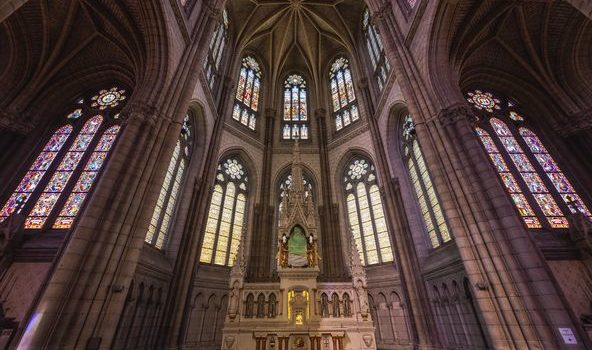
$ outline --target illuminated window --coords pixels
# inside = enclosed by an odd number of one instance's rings
[[[371,60],[374,76],[379,86],[380,90],[382,90],[387,81],[390,70],[390,66],[386,57],[383,45],[374,25],[371,23],[369,10],[365,9],[362,19],[362,26],[366,42],[367,50]]]
[[[288,77],[284,84],[284,107],[282,129],[282,136],[284,140],[295,139],[309,139],[309,132],[307,112],[307,89],[306,82],[301,75],[294,74]]]
[[[338,131],[356,121],[359,119],[359,114],[349,62],[345,57],[339,57],[332,64],[329,77],[330,79],[330,87],[333,111],[334,113],[336,129]]]
[[[238,249],[245,220],[248,179],[245,167],[238,157],[231,157],[224,160],[218,165],[216,179],[211,199],[200,258],[200,262],[228,266],[232,266]]]
[[[13,193],[8,199],[0,212],[0,223],[13,213],[29,212],[23,228],[35,230],[46,228],[61,229],[70,229],[97,179],[121,128],[117,121],[119,114],[117,113],[126,97],[125,90],[114,87],[79,99],[75,103],[71,111],[65,118],[65,124],[57,129],[49,139]]]
[[[213,90],[220,74],[220,70],[223,53],[227,43],[228,37],[228,15],[226,10],[223,11],[222,22],[217,27],[210,44],[204,67],[207,80],[209,83],[211,91]]]
[[[393,255],[388,231],[374,166],[367,159],[360,157],[355,157],[346,167],[343,177],[347,212],[351,233],[358,249],[362,263],[366,265],[371,265],[393,261]]]
[[[495,96],[491,93],[478,90],[467,93],[467,99],[481,117],[476,132],[501,180],[510,196],[520,216],[528,228],[536,229],[545,227],[555,229],[568,228],[569,225],[564,213],[570,211],[574,213],[579,212],[588,217],[592,217],[589,210],[570,182],[534,132],[525,126],[526,120],[518,111],[518,107],[515,101]]]
[[[232,114],[232,118],[252,130],[255,130],[260,92],[261,78],[261,71],[258,63],[252,56],[246,56],[242,61],[234,106]]]
[[[164,181],[161,188],[145,240],[149,244],[161,250],[166,242],[167,234],[174,213],[175,207],[184,178],[185,173],[190,160],[193,135],[193,126],[191,122],[191,116],[187,114],[178,140],[175,147],[173,154],[168,166]]]
[[[416,137],[414,122],[409,114],[403,119],[402,135],[404,160],[407,166],[409,173],[418,201],[430,242],[431,246],[436,248],[452,239],[438,198],[426,165],[419,142]]]

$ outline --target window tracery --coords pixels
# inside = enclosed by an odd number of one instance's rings
[[[378,187],[374,165],[366,159],[358,156],[353,159],[346,167],[343,177],[347,211],[351,234],[360,254],[360,259],[365,266],[393,261],[393,254],[381,197]]]
[[[425,162],[424,157],[419,142],[416,137],[415,127],[411,115],[407,114],[404,119],[402,129],[403,155],[419,205],[425,226],[432,248],[436,248],[452,239],[442,209]]]
[[[15,212],[29,211],[24,224],[25,229],[37,230],[45,228],[60,229],[67,229],[71,228],[96,180],[99,176],[100,172],[119,133],[121,127],[117,124],[118,112],[126,99],[126,91],[118,87],[112,87],[78,99],[69,113],[65,116],[66,124],[58,128],[49,139],[0,212],[0,223]]]
[[[338,57],[333,63],[330,70],[329,75],[332,104],[335,120],[336,130],[338,131],[359,119],[359,114],[349,62],[345,57]]]
[[[219,163],[214,187],[211,199],[200,258],[200,262],[228,266],[232,266],[239,246],[246,214],[246,203],[248,187],[248,178],[246,170],[239,157],[234,156],[226,159]]]
[[[163,248],[166,242],[168,232],[171,220],[173,216],[179,192],[183,182],[186,170],[190,160],[193,135],[193,126],[190,115],[186,114],[181,131],[166,172],[165,176],[149,226],[147,234],[145,238],[145,242],[159,249]]]
[[[565,215],[566,211],[574,213],[579,212],[588,217],[592,217],[588,208],[536,134],[524,125],[527,121],[518,111],[518,107],[515,101],[494,96],[492,93],[479,90],[467,92],[467,101],[482,115],[476,132],[513,203],[527,228],[536,229],[547,227],[553,229],[569,228],[569,224]]]
[[[374,76],[378,84],[380,90],[382,90],[387,81],[390,70],[390,66],[385,54],[385,51],[375,26],[371,22],[369,10],[366,8],[363,13],[362,20],[362,27],[366,43],[367,50],[371,60]]]
[[[228,39],[228,29],[229,23],[227,11],[223,9],[222,16],[222,22],[218,24],[215,32],[210,44],[204,67],[206,74],[206,78],[209,83],[211,91],[214,89],[217,79],[220,75],[220,69],[223,55]]]
[[[284,81],[284,107],[282,129],[282,136],[284,140],[297,139],[309,139],[309,132],[307,112],[307,84],[303,77],[297,74],[292,74]]]
[[[282,199],[286,196],[289,189],[292,189],[293,182],[291,173],[287,173],[280,182],[278,191],[279,195],[278,202],[278,213],[281,213],[283,209],[283,201]],[[307,173],[303,172],[302,176],[303,180],[304,195],[307,197],[313,195],[313,185],[311,180]],[[280,216],[278,215],[278,221]]]
[[[242,59],[234,106],[232,114],[232,118],[250,129],[254,131],[256,128],[256,123],[261,85],[261,72],[259,64],[252,56],[247,56]]]

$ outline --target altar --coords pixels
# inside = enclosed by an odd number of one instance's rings
[[[303,184],[300,154],[297,141],[293,153],[292,170],[292,187],[282,199],[282,208],[277,231],[276,270],[280,281],[256,282],[245,282],[245,272],[248,261],[245,250],[241,244],[231,275],[228,310],[223,331],[222,350],[375,350],[374,325],[369,312],[365,273],[354,245],[349,245],[351,281],[317,281],[322,267],[322,260],[318,247],[322,242],[322,234],[318,229],[318,216],[312,196],[305,195]]]

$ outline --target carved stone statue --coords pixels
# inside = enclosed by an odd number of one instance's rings
[[[368,316],[369,311],[369,307],[367,293],[366,289],[364,288],[362,280],[358,279],[357,279],[354,285],[355,291],[356,289],[357,296],[360,306],[360,310],[361,314],[364,318]]]
[[[317,243],[312,234],[309,237],[307,247],[307,253],[308,267],[316,267],[318,264],[319,260],[321,260],[319,255],[318,252]]]
[[[230,318],[230,319],[234,319],[238,313],[239,311],[240,297],[239,282],[235,281],[229,294],[229,301],[228,314]]]

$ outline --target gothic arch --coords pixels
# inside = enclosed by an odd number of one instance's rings
[[[313,168],[305,163],[303,162],[300,164],[303,170],[303,175],[307,177],[310,181],[312,186],[313,191],[313,198],[314,202],[318,205],[321,198],[321,185],[318,180],[318,176],[315,172]],[[278,169],[275,173],[273,177],[273,182],[271,197],[275,199],[279,197],[279,193],[277,192],[282,180],[291,173],[291,161],[286,161],[286,163]]]

